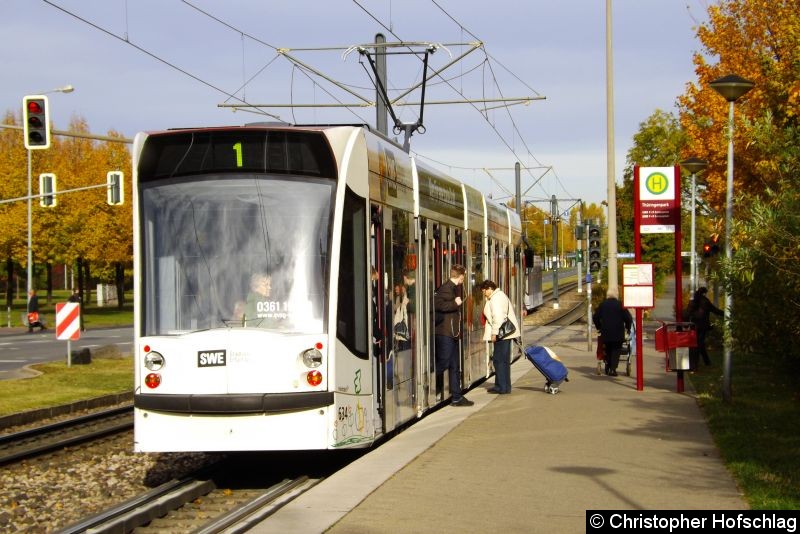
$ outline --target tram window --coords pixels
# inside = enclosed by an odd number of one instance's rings
[[[144,185],[141,193],[145,294],[144,331],[149,335],[177,333],[205,328],[244,327],[283,331],[314,333],[323,332],[327,295],[326,280],[332,183],[327,180],[297,181],[275,176],[253,177],[237,174],[234,178],[209,176],[199,180],[183,179],[168,184],[153,182]],[[251,292],[252,274],[261,273],[270,280],[270,292]]]
[[[366,245],[366,201],[347,188],[345,196],[342,224],[338,292],[337,323],[337,337],[353,352],[360,358],[368,360],[368,355],[367,308],[368,302],[366,265],[364,260],[367,256]]]

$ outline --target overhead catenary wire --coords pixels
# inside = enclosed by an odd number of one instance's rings
[[[463,30],[475,39],[480,41],[480,38],[457,20],[439,4],[437,0],[430,0],[443,14],[449,18]],[[513,117],[508,109],[506,109],[507,113],[515,131],[519,136],[528,153],[536,162],[541,164],[537,158],[531,153],[530,149],[521,134]],[[484,53],[502,67],[530,90],[538,94],[537,92],[498,60],[491,56],[484,48]],[[500,87],[491,62],[487,61],[488,68],[490,69],[495,84],[502,97],[502,90]],[[557,173],[553,170],[556,180],[564,191],[569,194]],[[501,107],[508,107],[506,106],[498,106]]]
[[[172,63],[152,52],[138,45],[131,41],[127,37],[122,37],[105,28],[102,27],[80,16],[49,0],[42,0],[43,2],[84,23],[132,47],[175,70],[176,70],[212,89],[229,97],[240,101],[246,103],[245,101],[223,89]],[[280,117],[261,110],[261,114],[280,120]]]
[[[239,29],[211,13],[200,8],[188,0],[182,0],[183,4],[239,34],[243,40],[242,49],[243,60],[242,75],[246,77],[244,50],[244,37],[276,51],[276,55],[253,75],[244,81],[238,89],[232,93],[212,83],[130,40],[126,14],[125,36],[121,36],[57,4],[51,0],[42,0],[48,5],[126,44],[173,69],[226,96],[226,102],[237,101],[247,105],[247,100],[236,95],[241,90],[246,97],[245,88],[281,55],[285,55],[285,50],[253,35]],[[518,160],[522,160],[515,149],[489,118],[488,111],[504,107],[508,113],[515,132],[525,148],[528,156],[538,163],[541,163],[531,151],[508,108],[511,104],[492,107],[484,105],[480,107],[470,103],[482,116],[491,129],[506,147]],[[496,63],[535,94],[540,94],[484,49],[485,58],[466,72],[470,73],[481,67],[489,69],[496,89],[503,95],[497,77],[492,66],[492,61]],[[445,84],[467,101],[463,90],[456,87],[453,82],[464,77],[463,73],[458,76],[448,77],[434,71],[433,75],[442,80],[435,85]],[[309,67],[300,65],[297,70],[304,73],[309,80],[334,100],[341,103],[327,88],[316,83],[310,74],[322,75]],[[353,0],[355,4],[382,27],[401,41],[393,29],[382,22],[357,0]],[[433,4],[462,29],[474,38],[478,39],[476,35],[461,24],[436,1],[432,0]],[[267,112],[262,108],[253,112],[281,120],[280,116]],[[352,110],[348,110],[362,122],[368,122]],[[557,174],[553,171],[562,188],[566,191]],[[538,182],[538,178],[526,170],[531,177]],[[345,90],[346,85],[342,83],[339,87]],[[524,103],[521,99],[513,104]]]
[[[479,108],[473,104],[471,104],[475,110],[479,112],[486,122],[510,152],[520,161],[522,161],[516,151],[499,131],[496,126],[489,121],[488,116],[481,113]],[[351,0],[377,23],[392,34],[398,41],[403,41],[399,36],[356,0]],[[458,89],[451,84],[445,81],[450,88],[461,96],[466,100],[466,96]],[[525,146],[529,156],[539,163],[540,163],[532,153],[526,143]],[[535,177],[529,173],[534,182],[534,186],[538,183],[540,179]],[[456,22],[454,18],[445,12],[451,19],[462,28],[464,26]],[[476,40],[480,41],[479,38],[467,30]],[[519,135],[519,131],[515,124],[515,130]],[[442,7],[436,4],[440,9]],[[496,83],[496,77],[494,77]]]

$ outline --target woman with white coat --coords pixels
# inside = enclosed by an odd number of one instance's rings
[[[486,279],[481,285],[481,289],[486,300],[483,313],[486,320],[483,340],[493,342],[493,354],[492,359],[495,370],[495,386],[489,389],[488,393],[501,394],[507,394],[511,392],[510,367],[512,340],[520,337],[520,327],[511,302],[504,292],[500,290],[494,281]],[[498,333],[501,326],[508,318],[514,326],[514,332],[499,340]]]

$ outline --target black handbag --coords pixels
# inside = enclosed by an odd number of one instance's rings
[[[510,302],[507,302],[507,317],[501,325],[498,332],[497,337],[498,341],[499,340],[503,339],[512,334],[517,330],[513,323],[508,316],[510,308]]]
[[[394,324],[394,334],[396,339],[400,341],[408,341],[410,337],[408,326],[405,320]]]

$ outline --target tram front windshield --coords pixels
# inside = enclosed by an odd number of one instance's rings
[[[297,178],[284,175],[211,174],[204,176],[141,184],[143,271],[144,335],[169,335],[214,328],[254,328],[280,332],[323,333],[327,290],[325,283],[328,253],[333,181],[321,179]]]

